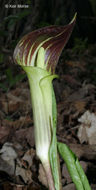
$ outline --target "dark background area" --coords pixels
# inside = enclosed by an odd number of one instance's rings
[[[65,25],[69,23],[72,19],[75,13],[77,12],[77,18],[75,26],[71,36],[65,48],[66,49],[70,49],[73,53],[77,55],[79,60],[81,54],[82,56],[85,51],[87,51],[87,56],[84,57],[89,57],[90,61],[92,61],[91,57],[88,56],[88,52],[87,50],[91,48],[91,56],[94,56],[96,51],[96,0],[47,0],[49,1],[41,0],[25,0],[27,1],[21,0],[12,0],[8,1],[6,0],[2,1],[2,0],[0,2],[0,65],[1,69],[5,75],[7,75],[8,80],[12,80],[12,75],[17,74],[18,72],[18,68],[17,66],[15,70],[14,68],[13,57],[13,52],[18,41],[26,34],[36,29],[47,26],[52,25]],[[95,64],[93,60],[93,65],[88,65],[88,76],[89,76],[91,72],[91,80],[95,83],[96,83],[96,79],[94,67]],[[70,59],[70,54],[71,53],[67,54],[66,55],[64,59]],[[0,86],[4,89],[5,87],[0,82]],[[1,79],[2,77],[2,71],[0,71]],[[66,70],[65,66],[63,65],[64,69]],[[9,68],[9,63],[11,67]],[[21,6],[22,8],[18,8]],[[63,50],[64,54],[65,50]],[[81,80],[83,79],[85,78],[81,78]],[[58,73],[58,68],[57,71]]]
[[[46,26],[51,25],[64,25],[69,23],[73,17],[76,11],[77,13],[77,20],[75,28],[71,38],[72,43],[74,40],[74,38],[81,38],[83,41],[86,37],[88,39],[88,43],[95,43],[96,39],[96,1],[94,0],[47,0],[49,1],[41,0],[25,0],[27,1],[21,0],[12,0],[8,1],[4,0],[0,2],[0,44],[4,47],[8,48],[9,49],[14,48],[18,40],[25,34],[35,29]],[[17,8],[19,7],[14,8],[11,6],[17,5],[19,4],[22,5],[29,5],[29,7],[27,8]],[[8,4],[8,8],[6,7]]]

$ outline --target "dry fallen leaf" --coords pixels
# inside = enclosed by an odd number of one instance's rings
[[[20,128],[20,129],[25,126],[26,126],[27,129],[27,126],[32,125],[32,120],[30,116],[20,116],[20,118],[14,121],[9,120],[5,119],[3,119],[3,125],[6,126],[8,127],[6,128],[11,128],[11,126],[13,130],[16,130]]]
[[[32,182],[32,174],[31,170],[26,169],[21,167],[22,166],[17,165],[16,168],[15,175],[18,176],[19,176],[23,179],[24,183],[28,184]]]
[[[73,61],[71,60],[69,61],[64,62],[69,66],[73,67],[71,68],[76,68],[74,67],[78,68],[77,67],[83,71],[85,71],[84,64],[85,66],[85,62],[83,60],[81,65],[81,61]]]
[[[75,186],[72,182],[71,184],[69,184],[63,187],[63,190],[76,190]]]
[[[0,169],[1,167],[3,172],[4,171],[10,175],[13,175],[15,171],[15,159],[17,158],[17,154],[12,145],[12,143],[6,142],[3,146],[1,150],[0,151],[0,157],[2,160],[2,162],[0,162],[0,166],[1,164]]]
[[[28,145],[29,143],[32,148],[34,145],[34,128],[32,127],[28,127],[30,128],[21,129],[16,131],[14,137],[15,135],[16,140],[19,142],[24,143],[24,141],[27,141]]]
[[[79,125],[78,134],[77,134],[79,139],[81,143],[86,142],[88,142],[90,145],[95,144],[96,144],[96,115],[93,113],[88,112],[90,111],[86,111],[78,120],[81,124]]]
[[[70,176],[67,168],[65,164],[63,164],[62,171],[62,176],[66,179],[67,183],[68,184],[72,182],[72,180]]]
[[[23,157],[22,160],[26,161],[28,164],[28,168],[30,168],[32,166],[33,162],[33,158],[35,155],[35,150],[31,148],[31,149],[26,152]]]
[[[75,106],[77,111],[79,112],[83,112],[85,110],[86,102],[82,100],[81,101],[77,101],[74,103],[74,107]]]
[[[31,109],[30,98],[30,94],[29,89],[27,89],[22,86],[22,90],[21,88],[17,88],[14,90],[8,93],[7,96],[8,106],[9,112],[17,111],[17,110],[25,112],[29,112]]]
[[[10,133],[11,128],[6,126],[0,126],[0,143],[2,143],[3,144],[7,139]]]
[[[25,185],[13,184],[11,184],[10,190],[12,189],[13,190],[28,190],[27,186]],[[6,190],[8,189],[3,189]]]

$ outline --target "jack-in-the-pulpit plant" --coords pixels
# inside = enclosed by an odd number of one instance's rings
[[[30,33],[26,35],[20,40],[15,49],[14,54],[14,61],[22,67],[26,73],[29,81],[31,96],[33,114],[35,131],[35,137],[36,153],[39,158],[40,159],[45,170],[46,176],[48,181],[48,185],[50,190],[60,190],[61,188],[60,176],[58,156],[57,150],[56,129],[56,105],[53,87],[52,82],[53,79],[59,77],[55,73],[55,68],[62,50],[66,44],[69,38],[75,23],[75,16],[71,22],[67,25],[63,27],[64,26],[51,26],[39,29]]]

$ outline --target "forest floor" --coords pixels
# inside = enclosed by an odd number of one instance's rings
[[[32,115],[29,86],[27,78],[21,68],[14,64],[11,53],[4,50],[6,54],[5,58],[0,63],[0,69],[1,67],[0,76],[0,190],[33,190],[46,189],[46,180],[42,166],[35,153],[34,134],[34,125]],[[59,79],[54,80],[54,86],[57,102],[58,117],[57,134],[58,141],[66,143],[78,157],[83,168],[88,178],[91,185],[92,190],[96,190],[96,85],[96,45],[93,45],[82,53],[78,54],[74,53],[72,50],[68,49],[65,50],[61,57],[55,73],[59,75]],[[75,187],[69,175],[66,167],[62,159],[60,157],[63,190],[75,190]]]

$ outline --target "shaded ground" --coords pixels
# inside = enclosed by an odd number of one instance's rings
[[[28,83],[27,79],[23,71],[17,66],[13,64],[12,53],[5,50],[6,55],[0,64],[1,69],[0,74],[0,142],[0,189],[3,190],[17,189],[22,190],[20,189],[27,190],[46,189],[46,187],[41,183],[46,184],[46,180],[42,168],[38,159],[35,154],[34,137],[34,126],[32,117],[32,113],[30,101],[30,95]],[[96,123],[95,125],[96,117],[96,56],[95,52],[96,46],[94,45],[85,50],[84,53],[80,52],[74,53],[74,50],[68,50],[70,49],[64,51],[57,67],[56,72],[60,77],[59,79],[54,81],[54,86],[56,94],[58,114],[58,118],[57,135],[58,141],[60,141],[68,144],[78,157],[88,177],[90,183],[92,187],[92,190],[96,189],[96,148]],[[76,190],[67,171],[66,167],[64,163],[61,158],[61,167],[63,190]],[[79,119],[85,114],[83,122]],[[92,129],[91,132],[86,129]],[[80,125],[82,129],[80,132]]]

